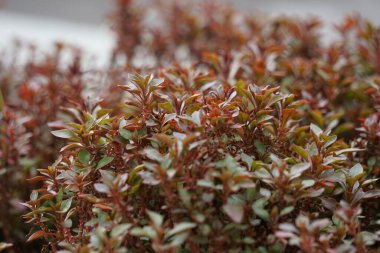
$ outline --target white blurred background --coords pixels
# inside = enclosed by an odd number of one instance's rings
[[[97,55],[99,59],[106,58],[113,45],[113,36],[109,28],[110,24],[106,17],[113,8],[113,0],[0,0],[0,50],[11,46],[15,37],[33,43],[42,48],[49,47],[57,40],[76,45],[83,48],[85,52]],[[285,14],[304,16],[314,15],[318,16],[330,26],[334,23],[341,21],[346,14],[359,13],[370,19],[378,25],[380,21],[380,0],[224,0],[246,11],[254,11],[258,10],[276,15]],[[328,28],[323,31],[324,36],[328,36]]]

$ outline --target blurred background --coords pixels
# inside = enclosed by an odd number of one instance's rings
[[[113,0],[0,0],[0,50],[12,45],[14,37],[33,43],[42,48],[51,46],[57,40],[76,45],[83,48],[85,52],[96,55],[100,60],[107,57],[113,45],[113,37],[107,17],[113,9]],[[313,15],[318,16],[329,25],[324,29],[323,34],[327,37],[332,24],[341,20],[346,14],[359,13],[370,19],[378,25],[380,21],[378,13],[380,6],[380,0],[223,0],[246,11],[260,11],[269,13],[274,15],[289,14],[301,16],[308,16]],[[150,0],[139,0],[138,2],[146,2]]]

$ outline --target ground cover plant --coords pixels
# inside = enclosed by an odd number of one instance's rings
[[[212,1],[156,1],[153,7],[139,5],[130,0],[118,0],[112,18],[117,41],[108,67],[89,71],[80,52],[58,43],[55,50],[39,59],[40,51],[31,48],[27,63],[17,64],[16,60],[0,62],[0,141],[0,177],[3,182],[0,186],[0,250],[12,252],[38,251],[47,252],[358,252],[378,252],[380,245],[380,186],[378,180],[380,172],[380,28],[359,16],[349,16],[332,30],[339,38],[330,43],[322,43],[320,33],[322,22],[315,18],[271,17],[247,14]],[[160,23],[153,25],[145,19],[158,12]],[[63,60],[62,51],[69,51],[72,57],[68,63]]]

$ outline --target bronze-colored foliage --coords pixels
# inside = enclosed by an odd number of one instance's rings
[[[213,1],[156,1],[150,6],[139,5],[133,0],[118,0],[112,17],[117,42],[108,67],[95,69],[85,64],[86,60],[79,51],[58,43],[54,52],[41,58],[40,52],[32,48],[26,63],[0,61],[0,180],[0,243],[0,248],[22,253],[32,243],[44,252],[320,252],[376,252],[380,244],[380,187],[378,180],[380,173],[380,151],[379,27],[359,16],[349,16],[333,30],[339,37],[330,43],[322,43],[320,34],[323,23],[315,18],[270,17],[263,15],[250,15]],[[71,53],[70,62],[64,62],[63,51]],[[150,14],[157,18],[154,24],[149,22]],[[20,213],[28,225],[21,225]]]

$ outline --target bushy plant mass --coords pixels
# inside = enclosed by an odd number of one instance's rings
[[[161,253],[188,252],[290,252],[327,253],[379,252],[380,244],[380,74],[380,27],[359,16],[349,16],[333,29],[334,39],[327,43],[320,36],[322,23],[316,18],[270,17],[263,15],[249,15],[212,1],[158,1],[152,6],[140,6],[130,0],[119,0],[112,18],[117,42],[108,67],[90,70],[81,52],[62,44],[57,44],[53,52],[43,54],[37,49],[28,49],[27,60],[19,63],[17,53],[5,52],[0,64],[0,180],[0,249],[12,252],[157,252]],[[151,15],[160,22],[148,21]]]

